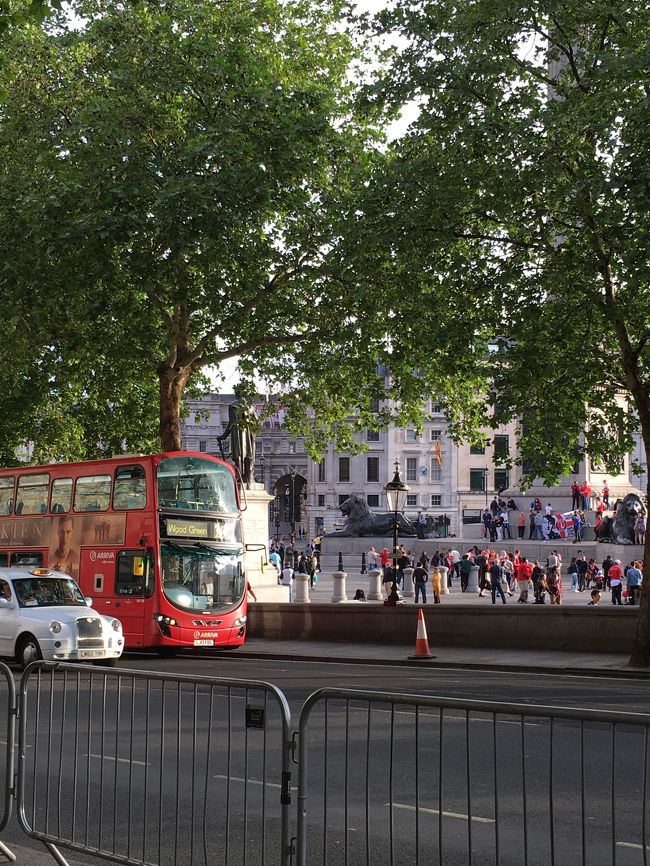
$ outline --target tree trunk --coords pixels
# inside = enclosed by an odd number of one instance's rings
[[[159,370],[160,396],[160,433],[162,451],[176,451],[181,450],[180,414],[183,392],[191,371],[187,368],[180,371],[173,369]]]

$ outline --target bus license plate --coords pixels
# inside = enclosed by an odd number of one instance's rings
[[[97,658],[104,657],[105,653],[104,650],[101,650],[80,650],[78,654],[79,658]]]
[[[194,642],[194,646],[214,646],[215,641],[212,639],[195,639]]]

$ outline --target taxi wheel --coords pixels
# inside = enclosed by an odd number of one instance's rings
[[[31,635],[23,635],[19,641],[16,655],[17,661],[21,669],[25,669],[31,662],[42,660],[43,656],[37,640]]]

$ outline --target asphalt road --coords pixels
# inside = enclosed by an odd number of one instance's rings
[[[472,714],[421,706],[332,701],[317,705],[308,725],[307,862],[336,866],[348,864],[499,864],[629,866],[643,863],[641,812],[645,739],[640,729],[619,729],[615,736],[604,725],[529,718]],[[43,677],[30,688],[25,746],[26,818],[32,826],[153,863],[201,866],[278,863],[281,773],[281,720],[272,694],[254,688],[190,688],[138,679],[82,675],[64,680]],[[227,654],[219,657],[188,656],[163,661],[154,656],[128,656],[120,663],[124,669],[267,681],[279,687],[288,700],[295,729],[301,705],[309,694],[321,687],[364,689],[409,694],[648,713],[650,690],[646,680],[431,669],[259,659]],[[246,727],[246,708],[265,711],[265,729]],[[8,844],[30,845],[12,823],[0,837]],[[293,765],[291,816],[295,816],[297,766]],[[72,854],[69,862],[91,864],[89,856]]]

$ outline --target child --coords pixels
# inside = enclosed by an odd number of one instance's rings
[[[600,593],[597,589],[591,590],[591,601],[587,604],[590,606],[596,606],[600,605],[601,597]]]

